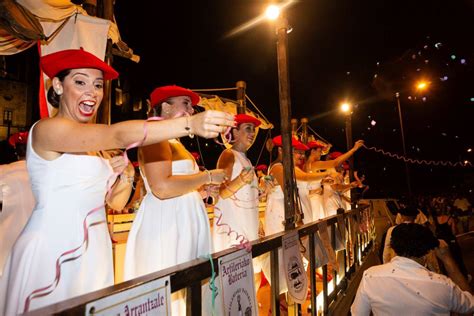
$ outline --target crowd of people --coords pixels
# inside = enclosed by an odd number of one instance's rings
[[[253,144],[260,121],[251,115],[241,114],[233,115],[218,111],[205,111],[195,115],[193,107],[201,98],[193,91],[177,86],[158,87],[151,93],[148,120],[131,120],[109,125],[94,124],[93,119],[102,100],[104,81],[117,78],[118,72],[82,48],[57,52],[41,57],[41,69],[52,80],[47,100],[59,109],[56,116],[40,120],[13,143],[26,148],[12,170],[11,176],[2,178],[2,191],[10,192],[18,178],[25,189],[2,195],[0,266],[0,314],[15,315],[100,289],[114,284],[111,235],[107,226],[106,209],[121,210],[129,203],[133,185],[138,179],[143,183],[144,191],[136,190],[131,200],[137,207],[136,216],[127,240],[123,279],[128,280],[164,269],[238,245],[242,247],[263,235],[271,235],[284,230],[284,208],[283,153],[281,136],[273,137],[273,158],[269,168],[265,165],[253,166],[246,153]],[[364,189],[363,178],[350,181],[347,161],[364,145],[362,140],[357,141],[352,149],[345,153],[333,151],[322,160],[324,144],[316,139],[305,143],[293,136],[292,141],[295,185],[298,193],[298,210],[301,220],[298,224],[313,222],[336,214],[351,207],[350,189]],[[214,170],[201,169],[196,162],[197,157],[183,146],[179,137],[194,137],[195,134],[209,139],[222,134],[229,138],[230,148],[224,149]],[[458,221],[466,228],[461,218],[473,208],[462,199],[456,199],[448,210],[446,199],[433,199],[428,212],[437,227],[447,224],[456,234]],[[400,234],[395,227],[387,236],[387,245],[393,252],[388,263],[407,253],[393,239]],[[179,315],[185,314],[185,292],[173,293],[172,314]],[[254,269],[258,276],[261,269],[269,279],[269,260],[254,260]],[[138,160],[134,167],[128,160],[123,150],[138,146]],[[205,202],[211,197],[215,222],[211,231]],[[260,201],[266,201],[264,224],[260,224],[258,206]],[[284,278],[280,277],[280,293],[286,292]],[[359,302],[354,311],[367,310]],[[430,241],[427,251],[439,245]],[[359,294],[358,302],[370,300]],[[465,213],[453,215],[455,207]],[[421,201],[419,206],[423,211],[425,206]],[[425,256],[424,250],[415,255]]]

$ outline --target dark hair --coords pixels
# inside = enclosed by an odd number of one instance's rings
[[[419,213],[417,208],[412,205],[408,205],[410,206],[403,207],[398,210],[398,214],[399,213],[404,216],[409,217],[416,218]]]
[[[53,87],[51,86],[48,90],[47,95],[47,99],[48,101],[53,107],[58,108],[60,103],[60,97],[55,91]],[[65,69],[55,75],[61,82],[63,82],[65,77],[70,74],[71,70],[72,69]]]
[[[162,104],[166,102],[167,103],[172,105],[173,103],[170,97],[169,99],[168,99],[161,101],[155,105],[152,106],[150,111],[149,113],[149,117],[157,117],[155,116],[161,117],[162,113]]]
[[[424,256],[431,250],[439,246],[439,241],[433,234],[430,229],[422,225],[410,223],[404,223],[396,226],[392,231],[390,245],[398,256],[419,258]]]
[[[22,143],[17,143],[15,146],[15,152],[19,160],[24,158],[26,155],[27,145]]]

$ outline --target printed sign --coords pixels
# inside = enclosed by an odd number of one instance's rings
[[[85,315],[92,315],[137,316],[141,315],[158,316],[171,315],[171,294],[169,276],[164,278],[152,281],[130,289],[101,299],[90,303],[86,305],[86,310]]]
[[[256,304],[256,297],[254,283],[254,278],[252,260],[252,255],[244,249],[219,258],[219,268],[220,282],[222,293],[222,298],[224,306],[225,315],[233,315],[258,316],[258,308]]]
[[[299,249],[299,242],[298,231],[287,233],[282,239],[283,259],[283,266],[285,270],[285,275],[288,287],[289,294],[291,295],[295,302],[302,304],[305,303],[308,289],[308,281],[307,277]]]

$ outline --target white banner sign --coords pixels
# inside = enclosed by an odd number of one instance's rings
[[[252,255],[244,249],[220,258],[219,259],[219,271],[222,294],[222,298],[226,315],[233,315],[258,316],[258,308],[256,304],[256,297],[254,283],[254,278],[252,260]]]
[[[299,244],[298,231],[287,233],[282,239],[283,259],[283,265],[288,286],[288,290],[294,301],[301,304],[305,303],[308,289],[308,281],[299,249]]]
[[[86,305],[86,310],[85,315],[89,315],[138,316],[142,315],[153,316],[158,316],[171,315],[171,294],[169,277],[165,277],[130,289],[101,299]]]

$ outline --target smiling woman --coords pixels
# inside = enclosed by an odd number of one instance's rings
[[[115,70],[93,55],[81,49],[56,52],[42,57],[41,68],[52,80],[51,100],[56,101],[58,113],[55,117],[43,119],[33,125],[27,145],[27,167],[37,204],[29,221],[16,243],[11,256],[11,269],[7,295],[6,315],[15,315],[108,286],[113,285],[112,247],[107,227],[104,206],[104,197],[109,204],[122,197],[124,186],[131,185],[115,175],[123,173],[128,164],[103,158],[99,151],[128,147],[134,143],[148,145],[193,133],[207,138],[215,137],[233,123],[233,116],[219,111],[206,111],[188,118],[179,118],[156,122],[127,121],[111,125],[92,124],[92,120],[102,100],[104,80],[114,79],[119,75]]]

